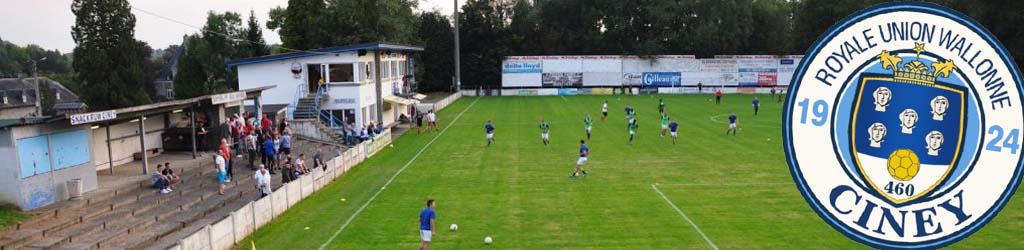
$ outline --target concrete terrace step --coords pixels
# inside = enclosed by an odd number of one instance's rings
[[[234,211],[260,196],[254,187],[254,180],[244,158],[236,158],[235,181],[227,185],[227,195],[216,195],[215,170],[205,162],[185,172],[176,167],[183,181],[176,185],[174,193],[162,195],[149,186],[149,180],[142,181],[137,185],[128,185],[107,193],[89,196],[84,200],[58,208],[45,208],[36,216],[19,225],[0,233],[0,250],[19,249],[140,249],[158,246],[170,247],[180,239],[213,222],[218,221]],[[297,139],[293,148],[296,156],[300,152],[307,153],[307,163],[311,160],[317,146],[326,146],[324,153],[327,159],[334,155],[337,148],[317,142]],[[272,186],[278,188],[282,186],[280,174],[274,176]]]

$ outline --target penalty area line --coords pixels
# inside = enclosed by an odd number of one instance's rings
[[[450,128],[455,122],[459,120],[464,113],[477,103],[480,98],[478,97],[462,111],[439,133],[426,144],[406,163],[394,174],[390,178],[387,182],[370,197],[362,206],[358,208],[356,212],[352,214],[338,230],[326,241],[317,249],[323,250],[356,218],[365,208],[377,198],[379,194],[383,191],[402,173],[428,148]]]
[[[651,186],[653,190],[659,194],[682,218],[690,224],[710,247],[715,250],[719,249],[697,225],[677,206],[657,187],[657,185],[652,184]]]

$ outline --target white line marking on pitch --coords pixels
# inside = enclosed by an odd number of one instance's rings
[[[719,249],[695,223],[679,208],[655,185],[653,183],[651,186],[673,209],[685,220],[694,228],[711,248],[717,250]]]
[[[718,186],[759,186],[782,185],[790,185],[794,183],[778,182],[776,183],[660,183],[654,185],[661,186],[713,186],[711,187]]]
[[[381,192],[385,190],[387,186],[415,161],[421,154],[439,138],[467,111],[473,106],[475,105],[480,98],[478,97],[468,106],[455,117],[444,129],[425,145],[401,168],[394,174],[390,178],[381,188],[377,190],[375,194],[368,200],[352,215],[345,222],[330,238],[319,247],[320,250],[325,249],[327,245],[335,239],[359,214],[371,203],[376,199]]]
[[[568,101],[567,98],[566,99],[563,95],[559,95],[563,101]]]

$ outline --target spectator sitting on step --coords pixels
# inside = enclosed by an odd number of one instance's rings
[[[361,129],[359,136],[360,142],[364,141],[369,139],[369,135],[367,130],[365,127]]]
[[[172,191],[169,185],[169,180],[162,174],[163,166],[160,164],[158,164],[156,170],[153,174],[151,180],[152,186],[158,189],[160,193],[165,194],[169,193]]]
[[[165,162],[164,165],[163,171],[160,172],[169,180],[169,187],[173,189],[174,185],[180,182],[180,177],[174,173],[173,169],[170,166],[169,162]]]
[[[303,175],[312,172],[307,168],[305,164],[304,157],[304,153],[300,153],[296,159],[295,162],[295,166],[296,172]]]
[[[327,165],[323,162],[322,157],[322,149],[321,147],[317,147],[317,153],[313,156],[313,160],[314,168],[322,168],[322,170],[326,171]],[[301,153],[300,156],[301,158]]]
[[[256,187],[260,192],[261,198],[268,196],[271,192],[271,176],[269,172],[264,164],[260,164],[259,169],[255,172],[254,177],[255,182],[256,180]]]

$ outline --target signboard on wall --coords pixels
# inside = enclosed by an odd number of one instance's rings
[[[102,121],[111,120],[116,118],[116,111],[112,110],[107,110],[109,111],[104,111],[72,115],[69,117],[71,125],[75,125],[95,122]]]
[[[547,87],[558,87],[583,86],[583,76],[582,72],[555,72],[551,73],[542,73],[542,86]]]
[[[661,87],[680,86],[682,82],[682,76],[680,72],[644,72],[642,75],[642,82],[644,87]]]
[[[640,73],[623,73],[622,85],[627,86],[637,86],[641,84],[642,80],[642,74]]]
[[[517,60],[515,61],[504,61],[502,68],[502,73],[512,74],[531,73],[541,73],[543,68],[542,67],[542,61],[526,60]]]
[[[232,102],[235,102],[243,100],[246,98],[246,93],[241,91],[236,91],[238,92],[233,92],[229,93],[219,94],[211,96],[211,103],[214,105]]]

